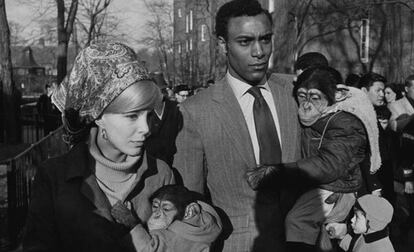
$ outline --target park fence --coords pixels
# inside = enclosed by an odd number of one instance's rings
[[[20,243],[26,219],[34,177],[39,164],[49,158],[62,154],[68,150],[68,146],[63,142],[62,138],[63,128],[61,127],[43,138],[39,141],[33,144],[27,149],[13,158],[4,161],[0,163],[3,167],[6,166],[7,170],[7,237],[3,239],[4,243],[1,247],[7,247],[11,248],[15,247]]]

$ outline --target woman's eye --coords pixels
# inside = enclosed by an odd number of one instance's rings
[[[138,118],[138,114],[127,114],[126,117],[132,120],[133,118],[134,120]]]

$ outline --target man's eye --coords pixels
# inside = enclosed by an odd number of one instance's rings
[[[249,44],[249,41],[247,40],[240,40],[239,43],[240,45],[245,46]]]
[[[262,42],[266,44],[267,44],[271,42],[271,37],[268,38],[266,37],[262,39]]]

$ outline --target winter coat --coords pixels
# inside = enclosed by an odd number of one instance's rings
[[[304,171],[314,184],[323,189],[334,192],[348,193],[357,191],[361,185],[362,180],[361,176],[360,163],[366,158],[368,145],[366,132],[363,124],[357,117],[349,113],[342,111],[326,115],[309,127],[304,127],[302,138],[302,150],[303,156],[308,158],[301,159],[297,163],[298,168]]]
[[[95,161],[90,154],[86,143],[81,143],[76,145],[67,153],[61,156],[47,160],[37,171],[33,187],[31,202],[28,213],[26,231],[23,242],[23,251],[65,251],[110,252],[123,251],[131,245],[128,229],[115,221],[111,215],[111,206],[104,192],[100,189],[92,170],[95,166]],[[137,215],[143,222],[147,221],[151,213],[151,206],[148,198],[161,186],[174,183],[174,178],[170,168],[164,162],[155,159],[144,154],[143,158],[137,164],[137,169],[143,171],[139,181],[126,198],[131,204]]]
[[[187,252],[210,251],[210,246],[216,239],[220,233],[222,227],[220,219],[215,210],[208,204],[199,201],[198,203],[201,207],[201,212],[190,220],[185,222],[176,220],[166,229],[152,230],[149,235],[146,230],[140,225],[134,228],[132,232],[133,241],[137,252]]]

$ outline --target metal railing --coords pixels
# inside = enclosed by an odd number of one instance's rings
[[[10,159],[1,162],[0,165],[7,168],[7,237],[0,240],[0,243],[7,243],[5,244],[0,244],[0,248],[5,247],[12,248],[19,244],[22,235],[28,209],[32,187],[32,184],[38,165],[49,158],[60,155],[68,150],[68,146],[63,142],[62,138],[63,128],[59,128],[32,145],[21,153]]]

